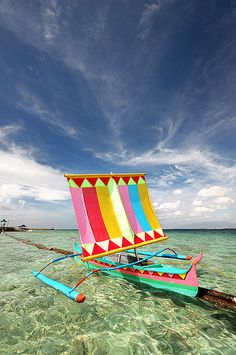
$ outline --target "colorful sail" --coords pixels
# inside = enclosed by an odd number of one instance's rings
[[[140,174],[118,174],[84,175],[64,174],[67,178],[69,185],[78,225],[83,253],[83,261],[89,260],[137,247],[167,239],[154,212],[149,196],[144,173]]]

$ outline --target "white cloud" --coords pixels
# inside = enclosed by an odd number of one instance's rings
[[[177,201],[171,202],[165,202],[161,204],[158,206],[158,210],[173,210],[180,206],[180,202],[178,199]]]
[[[210,178],[226,182],[226,181],[235,180],[236,176],[236,165],[229,165],[227,160],[223,161],[221,157],[206,150],[204,151],[196,148],[174,149],[161,148],[159,145],[154,148],[139,155],[125,152],[117,153],[110,152],[106,153],[101,153],[93,152],[96,157],[106,161],[111,161],[116,164],[133,167],[140,166],[147,166],[151,167],[161,165],[174,165],[181,166],[184,168],[188,168],[198,174],[201,173]]]
[[[229,193],[229,189],[225,187],[221,186],[210,186],[212,187],[201,189],[198,193],[198,195],[202,197],[210,197],[223,196]]]
[[[22,207],[24,207],[26,202],[25,200],[20,200],[22,199],[18,200],[18,204]]]
[[[201,227],[221,227],[227,225],[235,226],[233,215],[235,215],[230,203],[226,206],[216,200],[217,197],[227,197],[234,198],[231,191],[235,185],[236,171],[236,166],[231,164],[226,160],[221,159],[221,157],[208,151],[190,148],[182,149],[170,149],[160,148],[159,144],[157,147],[139,155],[130,154],[123,150],[120,155],[117,153],[108,153],[104,156],[98,156],[104,160],[110,161],[118,165],[133,167],[137,168],[142,167],[158,171],[160,166],[161,171],[160,176],[150,179],[152,186],[155,185],[155,191],[152,187],[151,193],[157,215],[163,227],[183,226],[188,227],[194,226]],[[179,201],[173,201],[173,186],[178,183],[178,187],[185,182],[186,184],[181,189],[182,195],[175,195]],[[147,181],[149,184],[149,178],[147,175]],[[223,218],[222,209],[225,213]]]
[[[195,200],[194,202],[193,200],[193,205],[196,206],[201,206],[203,202],[201,201],[203,200]]]
[[[183,212],[179,210],[178,211],[174,211],[173,214],[177,216],[179,216],[183,215]]]
[[[173,191],[173,194],[176,195],[180,195],[184,192],[180,189],[177,189]]]
[[[172,167],[168,169],[157,179],[157,182],[156,182],[159,187],[166,187],[170,185],[173,185],[182,175],[183,174],[178,171],[177,171]]]
[[[140,21],[140,25],[144,25],[149,24],[150,20],[156,12],[157,13],[160,9],[161,5],[161,1],[158,1],[160,2],[150,4],[150,5],[145,4],[145,9],[142,14]]]
[[[46,1],[42,4],[42,8],[41,12],[42,18],[43,35],[46,41],[50,42],[50,41],[54,40],[59,33],[60,31],[60,26],[59,21],[60,19],[61,9],[57,0],[53,0],[55,1]]]
[[[30,92],[24,87],[18,87],[18,91],[20,95],[21,100],[17,103],[18,107],[19,107],[29,114],[33,115],[37,118],[49,125],[58,128],[62,133],[67,135],[73,138],[77,138],[78,136],[77,131],[74,127],[69,125],[68,123],[57,109],[53,110],[37,95]]]
[[[47,201],[51,202],[56,201],[67,200],[68,198],[68,192],[60,190],[49,188],[39,186],[35,186],[16,184],[2,184],[0,187],[0,201],[3,202],[9,199],[16,199],[29,197],[34,199],[38,201]],[[18,200],[18,202],[21,201],[21,206],[22,204],[22,200]],[[24,203],[25,205],[25,200]]]
[[[193,203],[194,206],[198,206],[194,208],[194,213],[197,214],[203,214],[207,212],[211,212],[215,214],[217,210],[225,210],[233,204],[234,200],[231,198],[226,196],[222,197],[215,198],[215,196],[213,195],[206,196],[205,194],[204,199],[205,197],[205,202],[204,202],[201,200],[195,200]],[[203,202],[206,205],[204,206],[203,207]]]
[[[118,68],[108,57],[106,66],[104,59],[100,60],[90,53],[91,48],[88,43],[99,41],[99,46],[104,46],[108,43],[103,43],[105,38],[99,38],[104,32],[107,18],[111,4],[101,4],[96,10],[89,14],[89,22],[85,21],[82,16],[83,26],[83,30],[74,32],[70,27],[70,24],[73,20],[74,11],[81,5],[77,2],[68,2],[65,7],[60,1],[46,1],[42,2],[37,6],[28,6],[25,4],[19,4],[9,0],[8,2],[0,5],[0,15],[2,25],[12,32],[23,41],[37,48],[40,52],[45,53],[64,64],[68,68],[79,73],[87,83],[87,86],[91,92],[104,118],[108,124],[113,136],[110,143],[117,148],[121,143],[118,140],[120,129],[123,125],[122,118],[132,105],[124,93],[128,92],[127,87],[127,82],[124,75],[124,68]],[[21,100],[18,104],[24,111],[34,115],[38,118],[54,127],[58,128],[64,133],[76,138],[81,131],[82,127],[75,131],[75,127],[69,125],[70,117],[62,117],[59,110],[53,109],[46,104],[39,95],[33,95],[30,89],[20,88]],[[78,120],[75,125],[78,127]],[[88,145],[86,141],[86,150]]]
[[[22,128],[20,125],[16,124],[14,125],[10,125],[0,126],[0,144],[7,144],[10,136],[11,136],[19,132]]]
[[[12,147],[10,151],[6,152],[4,151],[0,151],[0,204],[4,210],[6,204],[10,209],[11,203],[14,207],[16,200],[22,207],[25,203],[21,202],[27,198],[39,201],[46,201],[50,202],[57,201],[64,201],[69,199],[69,194],[66,180],[63,176],[62,172],[49,166],[38,163],[34,158],[29,156],[19,147]]]
[[[200,213],[211,212],[212,210],[212,208],[210,208],[202,206],[203,207],[197,207],[193,210],[197,213],[199,213],[202,214]]]
[[[61,8],[59,2],[56,0],[51,1],[47,0],[41,3],[37,7],[31,6],[27,3],[18,4],[10,0],[0,4],[0,15],[2,15],[2,21],[5,26],[15,33],[25,41],[41,47],[50,45],[52,40],[57,36],[59,32],[65,25],[61,16]]]
[[[235,213],[233,202],[236,198],[235,194],[232,190],[229,196],[207,197],[195,198],[198,196],[199,186],[205,185],[205,179],[200,179],[197,183],[193,184],[184,185],[182,191],[184,192],[178,196],[178,201],[173,201],[173,189],[163,188],[157,188],[153,186],[149,189],[151,198],[154,203],[154,207],[162,227],[167,228],[171,228],[175,227],[182,228],[190,228],[194,226],[198,228],[205,227],[209,228],[232,227],[236,226],[234,217]],[[149,178],[147,175],[147,182],[149,186]]]
[[[221,197],[217,197],[219,198],[215,199],[215,202],[223,206],[224,204],[224,206],[226,205],[230,205],[234,203],[234,200],[231,198],[227,196],[223,196]]]
[[[160,13],[165,5],[169,5],[172,1],[173,0],[158,0],[150,4],[145,4],[145,8],[141,15],[141,17],[139,23],[139,27],[140,31],[138,34],[138,38],[143,39],[145,39],[148,35],[151,29],[151,27],[153,20],[155,16],[156,15]]]
[[[194,178],[188,178],[185,182],[188,184],[192,184],[195,180]]]

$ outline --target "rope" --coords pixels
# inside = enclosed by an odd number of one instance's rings
[[[34,276],[37,276],[39,274],[49,266],[54,263],[59,261],[63,261],[62,260],[78,256],[77,252],[76,254],[67,255],[59,258],[54,259],[51,261],[44,267]]]
[[[72,239],[71,237],[70,242],[68,248],[66,249],[68,252],[73,245],[74,234],[73,236],[72,234]]]

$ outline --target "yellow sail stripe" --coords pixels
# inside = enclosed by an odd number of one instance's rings
[[[146,217],[150,225],[154,230],[160,228],[160,224],[158,220],[152,207],[152,205],[149,197],[148,190],[146,184],[138,184],[138,190],[140,198],[141,203]]]
[[[117,220],[112,203],[108,187],[104,186],[98,186],[100,187],[96,187],[96,190],[100,208],[103,220],[106,227],[108,233],[111,239],[114,238],[122,237],[122,233]]]
[[[124,236],[133,243],[134,241],[134,234],[129,223],[121,198],[118,188],[114,180],[110,180],[112,181],[108,184],[108,188],[110,195],[110,197],[114,210],[120,229],[122,233],[122,236]]]

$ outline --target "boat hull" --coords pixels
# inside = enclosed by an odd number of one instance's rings
[[[192,297],[196,296],[198,292],[198,283],[196,271],[196,264],[192,264],[190,269],[184,274],[169,274],[152,271],[145,269],[138,269],[130,267],[114,270],[110,270],[106,271],[105,268],[110,268],[112,264],[107,264],[98,260],[88,261],[88,266],[90,270],[99,269],[103,269],[103,273],[113,277],[117,277],[142,285],[149,286],[153,288],[158,289],[174,292]]]

